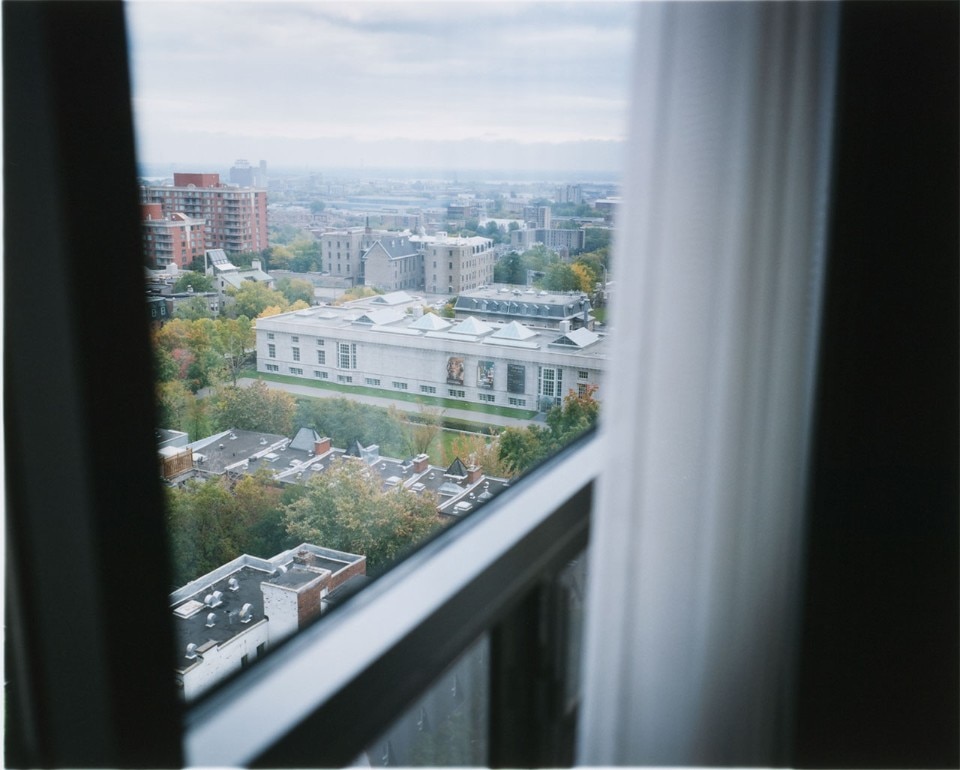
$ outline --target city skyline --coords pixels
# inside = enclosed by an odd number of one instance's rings
[[[134,114],[140,163],[228,164],[237,158],[267,159],[272,166],[320,167],[339,166],[445,170],[588,171],[611,173],[620,166],[626,129],[627,75],[630,63],[633,7],[625,3],[332,3],[160,2],[141,0],[127,4]]]

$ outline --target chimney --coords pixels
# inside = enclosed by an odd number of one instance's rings
[[[261,261],[258,259],[252,259],[251,261],[251,265],[252,269],[256,270],[260,270],[261,268]]]
[[[479,481],[483,475],[482,468],[478,465],[472,465],[467,468],[467,484],[470,485]]]
[[[420,454],[413,458],[413,472],[418,474],[424,472],[428,469],[429,461],[429,456],[426,454]]]
[[[331,448],[331,439],[328,437],[324,437],[314,442],[314,452],[317,457],[321,456],[327,452],[329,452]]]

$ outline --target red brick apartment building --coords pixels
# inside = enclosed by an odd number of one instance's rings
[[[181,212],[176,212],[165,215],[160,203],[142,205],[142,231],[143,253],[146,265],[156,269],[162,269],[174,263],[181,269],[188,268],[194,259],[202,259],[206,245],[204,220],[192,218]]]
[[[265,189],[232,187],[221,183],[219,173],[175,173],[173,186],[141,186],[141,204],[159,204],[165,216],[180,212],[190,218],[203,220],[205,224],[205,247],[209,249],[220,248],[229,253],[265,250],[268,246],[267,215],[267,193]]]

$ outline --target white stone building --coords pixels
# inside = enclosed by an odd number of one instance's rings
[[[382,389],[385,396],[398,392],[527,410],[539,410],[561,402],[568,391],[583,392],[590,386],[597,386],[601,398],[607,346],[605,335],[545,312],[526,316],[524,321],[505,318],[491,322],[475,316],[457,320],[423,312],[423,301],[401,291],[353,303],[341,308],[321,307],[257,319],[257,370],[333,382],[343,386]],[[571,310],[573,320],[589,315],[576,295],[551,295]],[[547,295],[522,296],[528,308],[536,304],[547,306]],[[508,306],[518,298],[509,292],[501,295]]]

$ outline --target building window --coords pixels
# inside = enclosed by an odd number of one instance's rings
[[[300,361],[300,348],[298,347],[293,347],[292,350],[292,356],[294,361]]]
[[[318,347],[323,346],[324,346],[324,339],[320,338],[316,338],[316,343]]]
[[[302,375],[303,373],[303,369],[298,367],[289,367],[289,371],[291,374],[298,375]]]
[[[299,336],[293,335],[291,337],[291,342],[294,343],[299,343]]]
[[[589,377],[589,372],[586,370],[579,370],[578,373],[578,379],[583,380],[587,380]]]
[[[408,384],[404,382],[394,381],[392,383],[393,388],[399,390],[408,390]]]
[[[272,332],[268,332],[267,335],[267,339],[270,340],[274,340],[275,338],[275,334]]]
[[[491,403],[495,402],[495,395],[482,393],[478,395],[480,401]]]
[[[465,398],[465,391],[460,389],[448,389],[448,395],[455,398]]]
[[[326,365],[325,356],[325,351],[319,350],[315,352],[317,352],[317,363],[320,365]]]
[[[322,379],[328,379],[329,375],[327,371],[314,370],[314,374],[315,378]]]
[[[558,405],[561,403],[562,381],[562,371],[560,368],[548,367],[539,367],[538,388],[538,394],[544,400],[548,399],[552,401],[553,405]]]
[[[271,364],[267,363],[269,364],[265,364],[265,367],[266,371],[273,372],[279,372],[279,366],[275,364]]]
[[[588,394],[589,384],[583,383],[578,383],[577,391],[578,397],[582,398]]]
[[[341,383],[348,383],[348,384],[353,382],[352,376],[346,375],[337,375],[337,381]]]
[[[436,394],[436,387],[427,385],[420,385],[420,392],[430,394]]]
[[[379,387],[381,383],[380,379],[375,378],[371,378],[367,377],[369,378],[365,378],[365,384],[372,386]]]
[[[272,358],[276,358],[276,348],[275,344],[268,344],[268,357]]]
[[[526,407],[526,399],[514,397],[508,397],[508,402],[511,406],[515,406]]]
[[[343,369],[357,369],[357,348],[356,343],[338,343],[338,368]]]

